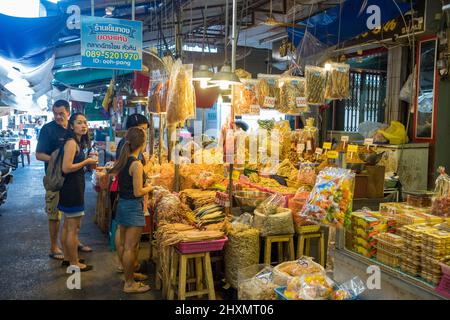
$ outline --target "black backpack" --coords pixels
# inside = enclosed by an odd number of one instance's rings
[[[62,171],[62,164],[64,151],[62,147],[55,150],[51,155],[50,161],[49,161],[47,169],[46,174],[43,179],[44,187],[47,191],[57,192],[61,189],[64,183],[65,178]]]

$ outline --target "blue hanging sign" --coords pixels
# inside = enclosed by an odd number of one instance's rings
[[[81,19],[81,63],[83,67],[129,70],[142,70],[142,22],[138,21],[82,16]]]

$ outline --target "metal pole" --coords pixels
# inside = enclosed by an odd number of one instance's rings
[[[132,0],[132,20],[135,20],[135,0]]]
[[[94,0],[91,0],[91,16],[95,16],[95,7]]]
[[[233,0],[232,11],[233,9],[232,24],[232,58],[231,56],[232,61],[231,65],[232,69],[232,72],[235,72],[236,64],[236,54],[237,38],[236,34],[237,22],[237,0]]]

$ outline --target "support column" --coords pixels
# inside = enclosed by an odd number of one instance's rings
[[[398,47],[389,49],[388,54],[387,79],[386,96],[385,123],[389,123],[392,121],[402,121],[402,113],[401,102],[399,98],[400,91],[407,77],[406,73],[407,71],[407,66],[403,63],[407,61],[406,48],[402,47]]]

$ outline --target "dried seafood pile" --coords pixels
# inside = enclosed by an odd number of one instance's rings
[[[193,210],[203,207],[210,204],[214,204],[215,200],[216,192],[214,191],[204,191],[196,189],[187,189],[180,192],[179,196],[181,201],[189,206]]]
[[[177,223],[192,224],[196,220],[192,218],[192,211],[188,207],[188,206],[182,203],[177,196],[173,195],[170,191],[161,187],[155,187],[152,196],[150,204],[153,210],[156,214],[159,223]]]

